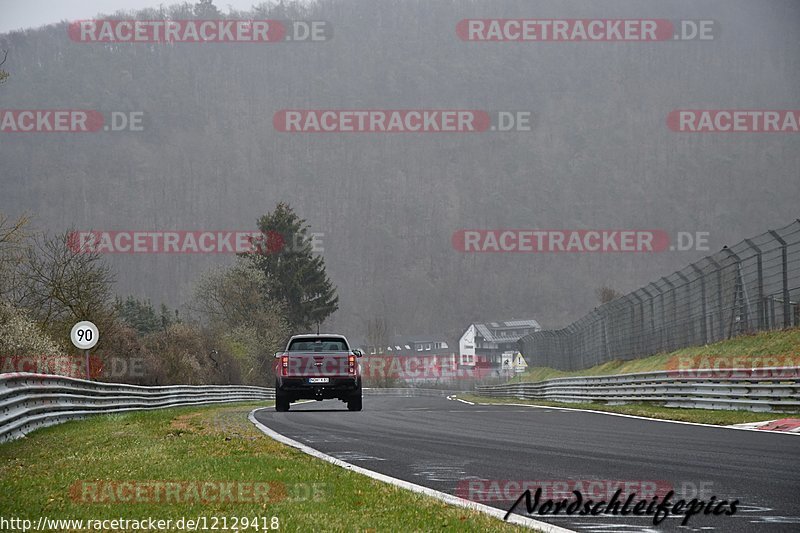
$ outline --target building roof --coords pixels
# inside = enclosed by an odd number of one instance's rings
[[[526,319],[516,320],[490,322],[486,323],[475,323],[474,325],[477,333],[486,340],[490,342],[514,342],[533,331],[541,330],[541,327],[537,321],[533,319]],[[516,331],[512,335],[511,331]]]

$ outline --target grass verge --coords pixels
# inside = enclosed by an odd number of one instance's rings
[[[221,407],[192,407],[99,416],[39,430],[20,440],[0,445],[0,516],[31,519],[35,525],[40,516],[56,519],[173,519],[206,517],[209,529],[215,516],[220,530],[225,516],[230,530],[234,517],[257,518],[258,527],[246,531],[264,531],[261,516],[269,527],[276,516],[283,531],[519,531],[523,529],[476,512],[456,508],[439,501],[384,484],[311,457],[266,437],[247,420],[248,411],[265,404],[238,404]],[[170,493],[149,482],[183,482],[181,492]],[[222,495],[220,487],[229,482],[236,483],[232,499]],[[97,529],[60,526],[51,531],[85,531]],[[269,484],[269,496],[258,490],[256,484]],[[214,482],[203,499],[203,481]],[[125,482],[135,482],[142,491],[141,496]]]
[[[800,413],[774,413],[754,412],[738,410],[716,410],[706,409],[672,408],[657,405],[641,403],[635,403],[620,405],[610,405],[602,403],[574,403],[532,400],[526,400],[511,398],[492,398],[468,394],[457,394],[458,398],[477,403],[508,404],[513,403],[543,406],[582,409],[626,414],[658,419],[671,420],[718,425],[727,425],[787,418],[800,418]]]

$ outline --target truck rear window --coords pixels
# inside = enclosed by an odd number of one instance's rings
[[[313,339],[297,339],[290,342],[289,347],[289,352],[298,352],[302,351],[313,352],[342,351],[347,351],[348,348],[344,340],[337,338],[315,338]]]

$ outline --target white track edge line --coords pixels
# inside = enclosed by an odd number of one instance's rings
[[[448,504],[483,513],[503,521],[505,512],[499,509],[458,497],[426,487],[402,480],[361,467],[346,462],[324,453],[283,435],[273,430],[257,420],[254,416],[256,412],[265,408],[256,408],[249,413],[248,418],[256,427],[266,435],[279,442],[298,449],[307,454],[340,467],[395,486],[420,494],[435,498]],[[512,514],[506,522],[542,531],[544,533],[576,533],[575,531],[564,528],[519,515]]]
[[[475,405],[475,403],[462,399],[458,398],[454,395],[453,395],[445,397],[447,400],[456,401],[470,405]]]
[[[507,403],[487,403],[479,402],[474,405],[489,406],[500,406],[504,405],[511,406],[518,406],[545,409],[550,409],[585,412],[590,413],[630,418],[660,422],[708,427],[741,431],[753,431],[761,433],[767,433],[799,436],[800,433],[752,428],[738,427],[734,425],[720,425],[701,423],[664,419],[654,418],[628,414],[577,408],[548,406],[531,404]]]

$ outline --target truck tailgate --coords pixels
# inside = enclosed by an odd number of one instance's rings
[[[282,355],[288,356],[288,365],[281,374],[286,377],[345,377],[355,375],[350,370],[350,358],[356,359],[348,352],[286,352]]]

